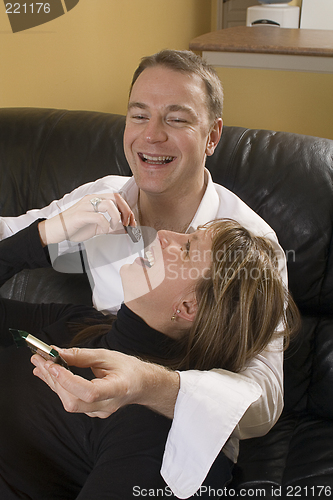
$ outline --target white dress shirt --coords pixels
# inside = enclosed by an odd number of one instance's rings
[[[267,433],[277,420],[283,408],[283,357],[282,340],[275,340],[240,373],[236,374],[225,370],[195,371],[180,372],[180,389],[176,404],[174,417],[167,441],[161,471],[163,478],[178,498],[186,499],[198,490],[221,449],[233,461],[237,460],[239,439],[259,436]],[[123,293],[119,272],[120,265],[136,256],[126,234],[112,240],[112,256],[110,265],[110,238],[97,237],[85,242],[93,289],[93,302],[97,309],[115,312],[123,301]],[[189,227],[189,231],[215,218],[229,218],[237,221],[253,233],[270,239],[276,250],[281,277],[287,285],[286,259],[273,230],[251,209],[234,194],[222,186],[213,183],[209,171],[205,170],[207,187],[199,207]],[[0,217],[0,239],[6,238],[27,226],[38,218],[49,218],[66,209],[87,194],[102,194],[108,192],[120,192],[133,210],[137,211],[138,189],[133,177],[108,176],[84,185],[42,209],[32,210],[18,217]],[[66,241],[62,246],[67,248],[60,251],[69,251]]]

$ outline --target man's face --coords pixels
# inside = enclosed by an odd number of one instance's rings
[[[206,154],[212,154],[211,137],[211,121],[209,117],[206,102],[206,94],[204,82],[196,75],[178,72],[162,66],[145,69],[138,78],[134,85],[130,96],[124,136],[124,147],[126,157],[139,188],[147,193],[156,194],[168,194],[172,197],[177,197],[203,187],[204,169]]]

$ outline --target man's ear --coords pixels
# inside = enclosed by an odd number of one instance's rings
[[[177,315],[178,317],[190,322],[193,322],[196,315],[198,306],[195,294],[195,292],[191,292],[177,307]]]
[[[218,143],[221,137],[222,132],[223,124],[222,118],[217,118],[214,122],[210,130],[208,137],[206,148],[206,155],[209,156],[213,155],[213,154]]]

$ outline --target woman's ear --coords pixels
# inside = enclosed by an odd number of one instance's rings
[[[194,292],[193,292],[177,306],[177,317],[178,317],[190,322],[193,322],[196,315],[198,306],[197,303],[196,297]]]
[[[206,155],[209,156],[213,155],[213,154],[218,143],[221,137],[223,124],[222,118],[217,118],[214,122],[210,130],[207,141],[206,150]]]

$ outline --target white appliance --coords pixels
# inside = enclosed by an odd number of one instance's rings
[[[291,6],[286,3],[271,3],[269,4],[252,6],[247,9],[247,16],[246,25],[249,26],[268,25],[277,27],[288,28],[299,28],[300,8],[297,6]]]
[[[307,29],[322,29],[333,30],[333,0],[303,0],[302,5],[302,10],[300,27]]]

